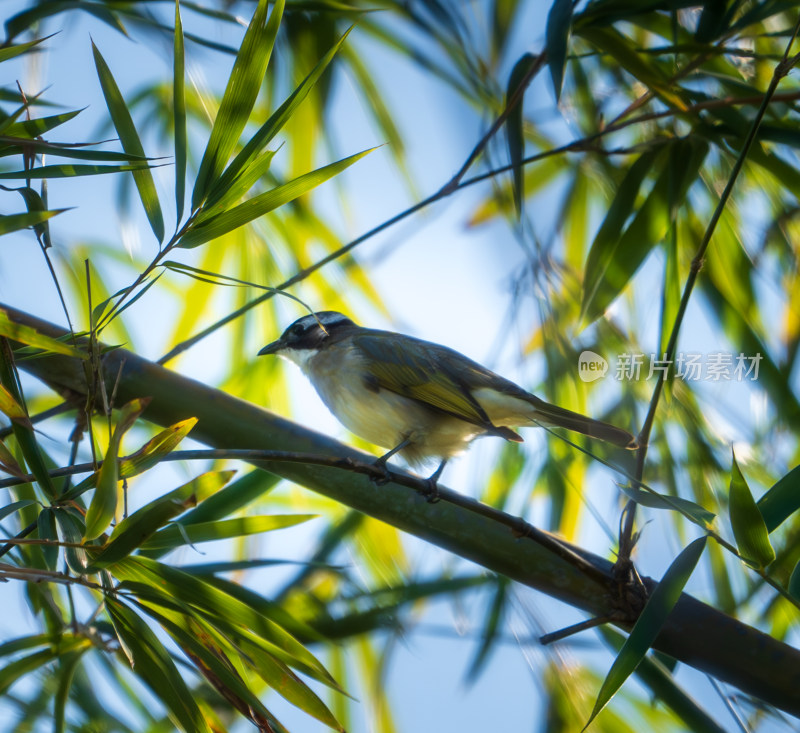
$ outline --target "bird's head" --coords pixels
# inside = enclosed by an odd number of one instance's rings
[[[321,311],[300,318],[290,325],[284,332],[279,339],[267,345],[259,351],[258,355],[276,354],[303,366],[308,359],[354,329],[359,328],[353,321],[342,314],[334,311]]]

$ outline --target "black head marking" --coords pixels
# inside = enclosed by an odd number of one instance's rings
[[[280,339],[285,348],[302,349],[319,349],[327,342],[343,332],[356,327],[354,322],[342,314],[334,311],[322,311],[314,314],[305,316],[297,320],[286,329]]]

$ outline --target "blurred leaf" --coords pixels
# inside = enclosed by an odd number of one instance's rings
[[[283,14],[284,0],[277,0],[267,20],[268,0],[259,0],[256,10],[245,34],[223,95],[197,176],[192,197],[192,210],[198,209],[212,190],[230,157],[251,113],[263,81]]]
[[[66,710],[73,678],[76,670],[81,661],[84,650],[79,650],[66,654],[62,654],[60,658],[57,672],[58,684],[54,697],[53,726],[54,733],[66,733]]]
[[[703,4],[702,9],[695,34],[695,38],[698,43],[711,43],[720,36],[725,34],[728,15],[725,10],[729,0],[712,0]],[[739,5],[739,2],[733,2],[734,6]]]
[[[118,421],[111,438],[98,475],[96,488],[86,515],[86,527],[83,539],[88,542],[98,537],[105,532],[115,515],[117,507],[119,472],[118,454],[123,434],[132,427],[149,402],[150,398],[133,400],[122,407]]]
[[[192,248],[221,236],[283,205],[306,193],[339,173],[372,151],[373,148],[361,152],[298,177],[265,193],[258,195],[231,209],[210,218],[199,225],[192,227],[179,241],[179,247]]]
[[[0,520],[1,520],[21,509],[38,504],[35,500],[18,500],[10,503],[0,508]]]
[[[66,543],[77,544],[82,542],[85,529],[85,523],[75,515],[78,510],[62,509],[56,512],[56,517],[62,538]],[[85,573],[88,563],[87,551],[81,547],[67,546],[64,549],[67,566],[72,572],[78,575]]]
[[[587,727],[607,704],[644,658],[661,630],[672,609],[677,602],[686,583],[697,565],[708,538],[704,536],[695,540],[686,547],[670,565],[660,582],[650,595],[644,608],[614,662],[601,688],[589,719],[586,724]]]
[[[771,533],[800,508],[800,464],[785,475],[777,482],[758,500],[757,507],[765,524],[767,531]]]
[[[119,561],[138,548],[146,545],[148,541],[160,528],[174,517],[195,506],[227,483],[236,471],[218,471],[203,474],[172,491],[152,501],[124,519],[115,527],[107,544],[94,559],[89,570],[91,572]]]
[[[30,227],[34,227],[44,221],[56,215],[68,210],[69,209],[59,209],[46,211],[21,213],[8,215],[0,215],[0,235]]]
[[[92,48],[97,72],[109,112],[123,148],[125,152],[142,158],[146,157],[141,142],[126,104],[109,68],[93,41]],[[149,222],[153,232],[159,242],[163,241],[165,231],[163,218],[152,174],[148,167],[132,169],[132,174]]]
[[[524,196],[524,179],[522,162],[524,155],[525,145],[523,127],[524,89],[522,85],[525,81],[538,61],[537,57],[527,53],[518,60],[510,74],[505,99],[506,108],[518,96],[513,108],[509,113],[506,122],[507,138],[510,162],[512,166],[513,178],[514,201],[518,219],[521,215]]]
[[[793,571],[789,579],[787,588],[789,595],[800,602],[800,561],[795,566]]]
[[[0,385],[0,411],[11,420],[23,425],[30,426],[30,421],[26,412],[13,397],[6,388]]]
[[[171,711],[174,722],[186,733],[211,733],[211,729],[199,709],[192,694],[180,674],[168,652],[148,626],[133,610],[108,594],[105,599],[105,605],[120,641],[130,658],[132,670],[147,685],[156,697]]]
[[[146,162],[136,162],[131,164],[113,165],[67,164],[48,165],[24,170],[0,172],[0,180],[68,178],[130,171],[134,172],[148,169],[150,165]],[[63,209],[50,213],[58,213],[68,209]]]
[[[594,322],[619,295],[653,248],[664,239],[697,176],[708,151],[708,145],[702,141],[690,139],[679,139],[670,144],[667,160],[647,198],[625,230],[608,231],[607,226],[614,204],[602,226],[587,259],[581,317],[584,322]],[[630,192],[627,201],[634,199]]]
[[[25,53],[39,44],[53,37],[51,35],[33,40],[28,42],[15,45],[6,46],[0,49],[0,62],[2,62]]]
[[[174,126],[175,130],[175,193],[177,214],[176,219],[179,226],[183,216],[185,197],[187,150],[186,109],[185,88],[185,54],[183,32],[180,10],[180,0],[175,0],[174,58],[173,91]]]
[[[567,55],[567,51],[571,32],[573,5],[572,0],[554,0],[547,17],[545,46],[555,94],[556,102],[560,100]]]
[[[771,563],[775,558],[775,553],[770,543],[767,528],[763,518],[753,498],[732,451],[732,463],[729,498],[729,517],[739,552],[745,561],[757,567],[763,568]]]
[[[496,588],[489,611],[486,617],[481,637],[481,643],[475,655],[467,673],[467,680],[473,682],[485,666],[490,652],[497,641],[498,629],[500,628],[507,610],[509,584],[509,580],[499,575],[496,579]]]
[[[664,243],[665,257],[661,310],[660,339],[660,347],[659,354],[664,356],[679,309],[681,297],[681,292],[679,270],[679,257],[677,228],[673,227]],[[665,384],[669,383],[668,379]]]
[[[9,318],[8,312],[0,308],[0,335],[21,343],[50,352],[62,354],[83,360],[90,358],[88,353],[68,344],[50,337],[29,326],[17,323]]]
[[[192,544],[260,533],[293,526],[317,517],[317,515],[270,515],[262,516],[245,517],[202,523],[168,527],[158,532],[143,543],[141,548],[145,551],[153,549],[170,549],[185,544]]]

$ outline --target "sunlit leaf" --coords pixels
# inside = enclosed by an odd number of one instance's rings
[[[265,193],[258,195],[235,207],[218,215],[191,229],[180,239],[179,246],[186,248],[191,248],[217,238],[301,196],[341,172],[373,150],[371,148],[298,177]]]
[[[92,41],[92,47],[96,68],[108,109],[124,151],[141,158],[146,158],[144,150],[127,106],[109,68],[97,47]],[[146,167],[131,170],[152,231],[160,243],[163,239],[165,231],[162,212],[151,171]]]
[[[246,32],[232,70],[216,116],[210,137],[199,168],[192,197],[192,210],[198,209],[217,182],[248,120],[263,82],[283,12],[284,0],[276,0],[268,19],[268,0],[260,0]]]
[[[800,508],[800,464],[790,471],[777,482],[759,499],[757,506],[767,529],[771,533]]]
[[[123,406],[98,475],[96,488],[87,512],[84,539],[88,541],[95,539],[105,532],[115,515],[117,507],[119,472],[118,454],[123,433],[130,429],[149,402],[149,399],[136,399]]]
[[[746,561],[757,567],[764,567],[772,562],[775,558],[775,553],[770,543],[768,531],[763,518],[732,452],[732,464],[729,497],[729,517],[739,552]]]
[[[678,600],[685,585],[697,564],[705,547],[707,537],[703,536],[693,541],[680,553],[667,570],[658,586],[654,589],[603,683],[588,721],[587,726],[608,703],[640,663],[660,632],[667,618]]]
[[[89,358],[88,353],[60,340],[55,339],[44,334],[30,326],[15,322],[9,317],[8,312],[0,308],[0,336],[4,336],[14,341],[47,351],[62,354],[83,360]]]
[[[7,215],[0,215],[0,235],[7,234],[11,232],[30,227],[34,227],[42,222],[47,220],[56,215],[62,213],[68,209],[29,212]]]

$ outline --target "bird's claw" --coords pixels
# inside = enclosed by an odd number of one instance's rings
[[[391,474],[384,461],[378,459],[373,465],[377,472],[369,476],[371,482],[378,486],[383,486],[391,481]]]

